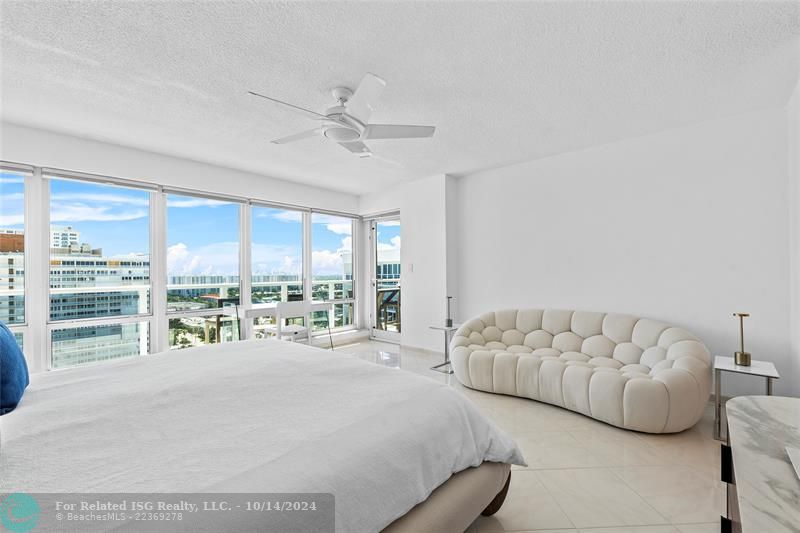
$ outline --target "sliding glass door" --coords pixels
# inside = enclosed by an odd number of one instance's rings
[[[373,262],[372,267],[373,277],[372,284],[373,288],[372,337],[379,340],[385,340],[399,343],[402,328],[401,311],[401,250],[400,219],[390,219],[376,220],[371,223],[371,243],[373,250]]]

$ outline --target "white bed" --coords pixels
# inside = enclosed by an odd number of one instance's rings
[[[18,409],[0,419],[0,492],[332,492],[336,499],[336,532],[378,532],[411,510],[455,474],[485,462],[523,464],[523,458],[515,443],[478,412],[459,392],[422,376],[295,343],[256,340],[177,351],[107,364],[36,374]]]

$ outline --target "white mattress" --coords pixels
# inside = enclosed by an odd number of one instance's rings
[[[0,420],[0,492],[333,492],[336,499],[336,530],[350,533],[378,531],[408,511],[453,474],[486,461],[524,464],[517,445],[483,416],[459,392],[425,377],[294,343],[257,340],[184,350],[112,363],[34,375],[20,407]]]

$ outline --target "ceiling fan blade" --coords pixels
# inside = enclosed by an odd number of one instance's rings
[[[324,131],[320,128],[316,128],[311,130],[306,131],[289,136],[277,139],[271,141],[271,143],[276,144],[285,144],[315,136]]]
[[[365,124],[367,123],[386,85],[385,80],[371,73],[367,73],[352,96],[347,101],[345,105],[348,114]]]
[[[318,119],[323,119],[327,118],[326,116],[304,108],[285,102],[254,92],[248,90],[248,94],[269,100],[273,102],[287,107],[295,111],[305,115],[311,118]]]
[[[431,126],[371,124],[366,127],[364,138],[369,139],[391,139],[414,138],[421,138],[432,137],[435,131],[435,127]]]
[[[353,142],[343,142],[337,143],[341,146],[353,153],[359,155],[359,157],[370,157],[371,153],[370,149],[363,143],[359,141]]]
[[[397,161],[390,159],[384,157],[374,153],[370,153],[367,157],[371,159],[379,161],[401,168],[406,168],[403,164]]]

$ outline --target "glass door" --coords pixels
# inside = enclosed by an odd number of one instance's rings
[[[371,244],[373,249],[372,282],[373,289],[372,324],[372,337],[376,339],[399,343],[401,331],[401,255],[400,218],[376,220],[371,223]]]

